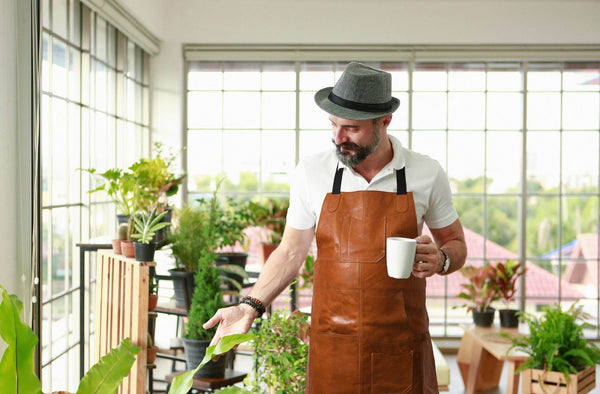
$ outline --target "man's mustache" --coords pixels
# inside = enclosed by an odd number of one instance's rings
[[[338,145],[339,144],[336,144],[334,139],[332,137],[331,141],[336,147],[339,152],[343,147],[346,150],[351,150],[356,151],[361,148],[360,147],[360,146],[354,143],[350,142],[345,142]]]

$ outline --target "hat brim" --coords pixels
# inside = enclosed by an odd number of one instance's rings
[[[320,90],[315,94],[314,98],[317,105],[326,112],[342,119],[355,120],[365,120],[378,118],[393,113],[398,109],[400,102],[397,98],[392,97],[392,105],[390,109],[382,112],[373,112],[361,111],[344,107],[334,103],[329,100],[329,93],[332,91],[333,87],[328,87]]]

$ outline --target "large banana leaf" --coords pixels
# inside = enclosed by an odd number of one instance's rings
[[[81,381],[76,394],[89,394],[96,393],[100,394],[109,393],[114,393],[123,380],[128,374],[135,360],[135,356],[141,349],[133,345],[129,338],[125,338],[117,348],[113,349],[99,360],[86,374]]]
[[[0,363],[0,389],[1,393],[22,394],[34,394],[41,393],[41,387],[40,382],[34,371],[34,350],[38,340],[37,336],[22,320],[23,305],[15,295],[9,295],[1,284],[0,286],[2,301],[0,305],[0,336],[7,345]]]
[[[193,377],[196,372],[215,356],[225,353],[232,349],[235,346],[248,341],[254,339],[255,335],[251,334],[233,334],[235,335],[224,336],[217,344],[207,348],[205,356],[199,365],[194,369],[178,376],[174,379],[169,390],[169,394],[186,394],[191,388],[193,384]]]

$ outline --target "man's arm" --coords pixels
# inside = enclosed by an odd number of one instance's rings
[[[299,230],[286,226],[280,245],[275,249],[268,259],[249,295],[262,301],[264,305],[269,305],[289,284],[297,275],[306,258],[314,236],[314,227],[306,230]],[[210,344],[215,345],[220,338],[227,335],[247,333],[251,327],[254,319],[258,317],[256,311],[250,306],[246,304],[241,304],[230,307],[219,309],[215,315],[202,326],[207,329],[219,324],[217,331]]]
[[[428,277],[441,272],[445,258],[440,249],[443,249],[450,259],[450,266],[445,275],[460,269],[464,264],[466,259],[467,253],[466,243],[462,226],[458,219],[448,226],[437,229],[430,229],[435,241],[435,245],[428,235],[417,237],[417,246],[415,260],[416,263],[413,268],[413,275],[422,278]]]

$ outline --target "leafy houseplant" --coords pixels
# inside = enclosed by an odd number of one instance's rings
[[[152,241],[156,232],[170,225],[170,222],[163,222],[161,221],[167,213],[166,211],[157,215],[157,209],[156,207],[150,212],[141,211],[133,215],[133,222],[136,232],[137,233],[132,234],[132,238],[138,240],[134,243],[136,260],[141,261],[153,261],[154,255],[155,245]]]
[[[492,278],[495,284],[499,297],[504,300],[505,308],[499,311],[501,326],[504,327],[513,328],[518,326],[517,310],[511,309],[509,307],[517,291],[517,279],[525,273],[526,269],[522,267],[522,263],[512,259],[509,259],[504,263],[500,261],[492,265],[494,268],[494,274]]]
[[[285,227],[287,212],[289,205],[289,199],[282,200],[271,198],[267,198],[257,202],[253,201],[249,201],[249,207],[253,215],[254,225],[260,229],[260,237],[261,243],[259,251],[259,262],[264,264],[270,255],[281,241]]]
[[[523,364],[518,368],[517,373],[528,369],[539,369],[541,382],[545,381],[543,375],[553,371],[563,374],[567,383],[571,380],[571,374],[579,373],[587,368],[600,364],[600,349],[594,344],[585,339],[583,329],[589,327],[594,327],[588,322],[589,316],[583,312],[583,306],[575,304],[565,311],[558,305],[554,304],[543,308],[543,314],[538,317],[528,314],[524,314],[524,321],[529,325],[529,336],[523,336],[511,337],[512,347],[521,350],[529,355]],[[524,374],[523,388],[526,384]]]
[[[1,300],[0,305],[0,335],[4,340],[7,346],[0,362],[0,387],[3,393],[20,394],[36,394],[41,393],[41,385],[39,379],[34,372],[34,352],[38,339],[30,327],[22,321],[22,304],[15,295],[8,295],[7,291],[0,285]],[[127,337],[114,349],[100,359],[85,375],[80,382],[77,392],[79,394],[96,393],[111,393],[115,392],[129,372],[136,359],[135,356],[141,349],[133,345]]]
[[[489,265],[485,265],[480,268],[473,266],[465,266],[460,271],[463,276],[468,279],[468,282],[461,284],[462,290],[457,297],[469,301],[462,306],[467,308],[467,312],[472,312],[475,324],[482,326],[492,326],[495,309],[491,307],[491,304],[499,299],[498,292],[493,277],[495,271],[493,266]]]

